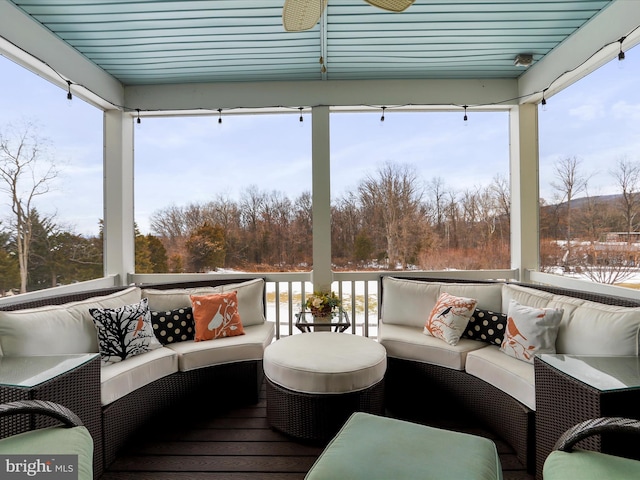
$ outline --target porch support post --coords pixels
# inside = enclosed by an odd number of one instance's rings
[[[107,110],[104,115],[104,215],[103,233],[104,237],[104,269],[105,275],[118,275],[120,285],[128,285],[128,274],[135,272],[134,229],[134,163],[133,140],[133,121],[131,116],[118,110]]]
[[[511,266],[519,272],[519,280],[528,281],[527,270],[539,270],[539,159],[538,136],[538,108],[536,104],[523,104],[510,109],[510,174],[511,196]]]
[[[330,109],[326,106],[312,108],[312,189],[313,267],[311,279],[314,285],[314,291],[330,291],[332,281],[331,258],[331,228],[330,224],[331,218],[330,193]]]

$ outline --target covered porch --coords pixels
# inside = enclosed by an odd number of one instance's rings
[[[216,115],[305,112],[312,122],[312,166],[313,262],[311,272],[260,274],[267,282],[267,320],[275,324],[276,337],[292,336],[301,299],[314,290],[335,290],[353,321],[349,333],[377,338],[382,274],[469,280],[503,280],[545,284],[608,295],[640,299],[635,291],[581,281],[539,272],[539,171],[538,116],[541,103],[640,42],[640,3],[630,0],[580,0],[556,2],[438,2],[418,0],[402,14],[372,13],[372,7],[359,0],[330,0],[318,24],[306,32],[284,32],[281,23],[282,0],[206,2],[118,2],[105,4],[15,0],[0,3],[0,53],[104,111],[104,278],[23,295],[25,300],[111,287],[205,280],[212,274],[143,274],[135,271],[135,214],[134,207],[135,123],[153,116]],[[503,270],[404,272],[333,272],[331,258],[331,113],[378,110],[390,106],[399,111],[478,111],[505,111],[509,116],[511,219],[511,267]],[[120,457],[105,473],[105,480],[155,478],[301,478],[320,451],[301,444],[292,444],[266,428],[263,397],[255,407],[230,410],[189,431],[173,430],[163,442],[141,443]],[[507,446],[500,451],[506,478],[532,479]],[[462,425],[446,423],[436,426],[492,435],[465,418]],[[482,54],[481,37],[492,37],[494,53]],[[219,460],[230,455],[246,471]],[[232,274],[229,278],[254,278],[256,274]],[[205,39],[193,34],[202,27]],[[234,42],[247,42],[247,49]]]

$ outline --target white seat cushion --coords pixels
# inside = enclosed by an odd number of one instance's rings
[[[466,369],[467,373],[483,380],[510,395],[531,409],[535,411],[535,377],[533,364],[519,360],[502,353],[498,346],[489,346],[485,348],[471,352],[467,356]]]
[[[330,332],[314,332],[295,335],[280,339],[266,348],[264,356],[264,372],[270,381],[293,391],[312,394],[353,392],[369,388],[382,380],[386,371],[386,353],[384,347],[374,340],[350,334]]]
[[[169,344],[165,347],[179,354],[179,371],[187,371],[204,367],[238,361],[259,360],[263,358],[265,348],[274,340],[274,322],[265,322],[261,324],[244,327],[245,334],[241,335],[197,342],[191,340]]]
[[[380,344],[384,346],[388,356],[401,359],[417,361],[441,366],[458,370],[464,370],[467,354],[472,351],[486,347],[487,343],[463,338],[454,346],[448,344],[443,340],[422,334],[422,328],[390,324],[380,322],[378,336]]]
[[[168,348],[162,347],[127,359],[123,361],[101,367],[101,400],[103,407],[115,401],[133,391],[168,375],[178,371],[178,355]]]

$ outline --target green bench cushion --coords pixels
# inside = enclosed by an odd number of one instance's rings
[[[19,434],[0,440],[0,451],[3,455],[10,454],[50,455],[65,454],[78,455],[78,480],[91,480],[93,476],[93,440],[87,428],[83,426],[68,428],[58,426],[35,430]]]
[[[546,480],[574,479],[587,480],[616,480],[640,478],[640,461],[591,451],[577,450],[572,452],[554,451],[545,460],[542,477]]]
[[[434,428],[398,420],[358,412],[353,414],[340,431],[323,452],[305,478],[309,480],[333,480],[420,479],[424,480],[450,478],[460,480],[502,480],[501,465],[495,445],[491,440],[471,435]]]

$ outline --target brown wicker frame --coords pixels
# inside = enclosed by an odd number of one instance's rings
[[[502,391],[478,378],[461,371],[415,361],[400,359],[388,356],[388,365],[385,378],[386,386],[386,404],[391,413],[411,419],[425,419],[425,412],[441,411],[443,403],[454,409],[451,413],[459,415],[460,411],[455,411],[457,407],[464,407],[465,413],[470,414],[479,419],[512,447],[517,456],[530,473],[536,471],[536,456],[541,456],[536,450],[537,437],[544,436],[547,429],[537,423],[535,412]],[[593,293],[550,286],[512,282],[481,281],[444,278],[410,277],[395,277],[427,282],[452,283],[507,283],[536,289],[559,295],[563,295],[611,305],[633,307],[640,307],[640,301],[628,298]],[[544,388],[541,384],[536,377],[536,389]],[[438,409],[430,408],[430,399],[433,406],[438,405]],[[595,437],[586,442],[598,442]],[[384,299],[381,293],[380,302]],[[380,287],[382,292],[382,281]]]
[[[577,443],[594,435],[600,435],[604,433],[622,433],[627,434],[640,435],[640,420],[622,417],[600,417],[587,420],[575,425],[566,431],[558,440],[554,446],[554,450],[569,452],[573,450]]]
[[[297,439],[323,445],[327,443],[340,429],[352,413],[359,411],[380,415],[384,415],[384,380],[360,391],[344,393],[313,394],[296,392],[271,382],[267,376],[266,381],[267,403],[267,418],[270,426]]]
[[[92,398],[98,403],[97,414],[87,423],[86,417],[83,420],[94,437],[97,464],[94,460],[94,469],[99,468],[95,473],[96,479],[114,461],[118,452],[126,443],[133,433],[142,428],[158,414],[182,401],[214,397],[214,387],[222,385],[234,385],[225,391],[225,400],[239,404],[254,404],[258,402],[263,379],[262,360],[252,360],[211,366],[184,372],[177,372],[150,383],[105,406],[100,409],[99,370],[99,360],[96,373],[98,380],[94,382],[76,382],[72,385],[56,384],[68,389],[68,395],[59,402],[67,406],[74,405],[79,399]],[[59,305],[117,292],[130,287],[123,286],[73,293],[1,306],[0,310],[19,310],[49,305]],[[238,278],[220,279],[213,278],[209,280],[188,282],[141,285],[142,288],[166,289],[221,285],[248,281],[248,278]],[[17,415],[12,419],[4,419],[0,424],[4,433],[8,425],[12,428],[24,428],[28,421],[23,415]],[[94,391],[87,391],[88,385],[97,385]],[[0,398],[4,402],[19,398]],[[91,425],[96,422],[98,426],[92,430]],[[96,430],[101,433],[95,436]]]

